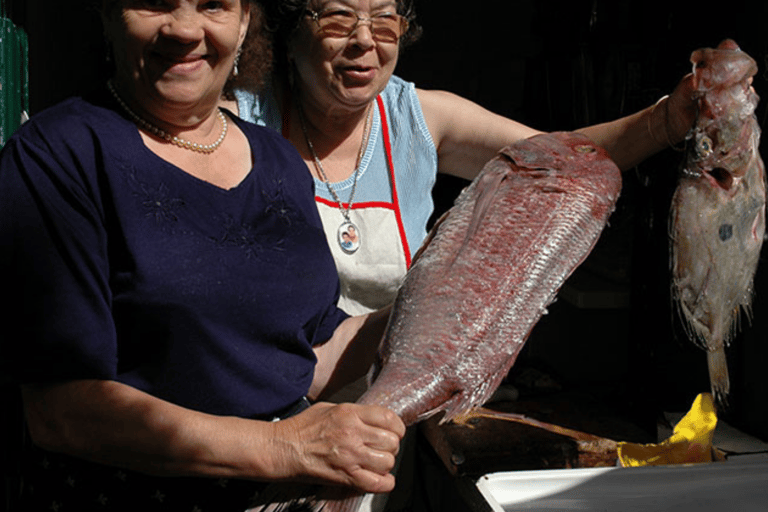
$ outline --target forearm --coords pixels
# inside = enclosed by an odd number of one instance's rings
[[[697,114],[697,102],[693,91],[692,74],[684,77],[669,96],[665,96],[652,106],[624,118],[578,130],[606,149],[620,169],[625,170],[630,169],[646,158],[666,148],[680,144],[692,127]]]
[[[347,384],[365,375],[374,361],[388,320],[391,306],[363,316],[350,317],[337,328],[331,339],[315,348],[318,360],[312,385],[309,394],[311,399],[323,399]]]
[[[96,462],[130,469],[150,474],[169,476],[187,475],[257,479],[271,479],[284,477],[279,455],[269,441],[274,424],[233,417],[218,417],[186,409],[159,399],[118,382],[97,380],[83,380],[49,385],[22,386],[22,393],[27,421],[33,441],[45,449],[65,453]]]
[[[405,427],[394,413],[385,409],[352,405],[316,404],[300,414],[278,422],[270,422],[210,415],[179,407],[117,382],[96,380],[83,380],[49,385],[22,386],[22,395],[32,440],[43,448],[76,456],[91,461],[159,476],[194,476],[273,481],[317,482],[348,485],[367,492],[387,492],[394,486],[394,478],[390,473]]]
[[[621,170],[628,170],[650,156],[668,147],[668,135],[663,108],[656,108],[652,106],[626,117],[609,122],[584,128],[577,131],[589,137],[597,144],[603,147]]]

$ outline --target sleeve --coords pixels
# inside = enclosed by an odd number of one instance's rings
[[[325,314],[321,317],[320,322],[315,332],[315,337],[311,344],[314,346],[323,343],[330,339],[336,329],[349,315],[339,308],[337,307],[338,293],[337,294],[337,301],[330,305],[329,306]]]
[[[60,137],[34,126],[34,119],[20,129],[23,135],[12,138],[0,153],[0,267],[7,282],[0,290],[0,315],[4,333],[0,339],[0,375],[15,382],[37,382],[81,378],[111,378],[115,377],[117,356],[114,323],[111,318],[106,233],[103,216],[95,198],[95,177],[95,143],[86,130],[81,130],[81,136]]]

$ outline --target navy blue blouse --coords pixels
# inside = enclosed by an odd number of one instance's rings
[[[0,286],[1,304],[0,373],[20,383],[89,378],[117,380],[184,407],[215,414],[257,417],[281,410],[307,393],[316,361],[311,346],[328,339],[346,315],[335,306],[339,291],[337,275],[314,203],[312,179],[298,153],[278,133],[231,117],[250,140],[254,168],[237,187],[225,190],[198,179],[158,157],[145,146],[134,124],[124,117],[105,91],[90,99],[73,98],[33,117],[11,138],[0,154],[0,270],[5,278]]]

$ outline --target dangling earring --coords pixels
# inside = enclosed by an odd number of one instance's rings
[[[233,69],[232,74],[233,77],[237,77],[239,73],[238,66],[239,61],[242,49],[242,47],[239,47],[235,58],[234,61],[234,65]]]

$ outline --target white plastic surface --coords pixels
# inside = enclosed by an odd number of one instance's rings
[[[495,512],[534,511],[560,512],[564,511],[639,512],[653,511],[698,512],[705,510],[709,512],[768,512],[768,456],[740,456],[735,460],[706,464],[628,468],[600,468],[564,469],[491,473],[477,480],[477,487]]]

